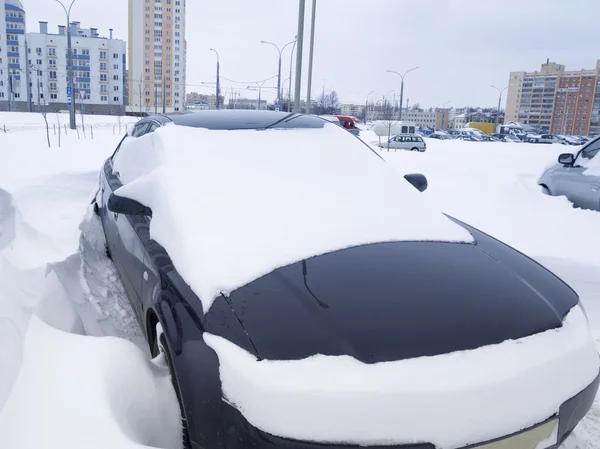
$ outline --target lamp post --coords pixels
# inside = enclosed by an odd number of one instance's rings
[[[312,78],[313,70],[314,41],[315,33],[316,5],[317,0],[313,0],[312,4],[311,27],[310,41],[309,60],[308,76],[307,91],[307,100],[306,113],[310,115],[311,101]]]
[[[279,56],[278,63],[278,87],[277,100],[280,105],[281,101],[281,74],[282,58],[282,54],[286,47],[292,44],[295,44],[296,40],[286,43],[281,49],[275,44],[271,42],[267,41],[261,41],[262,44],[266,44],[274,46],[278,52]]]
[[[495,86],[491,85],[491,87],[495,89],[499,92],[499,96],[497,114],[495,124],[495,131],[498,132],[499,120],[502,96],[504,92],[509,86],[504,87],[506,88],[500,89]]]
[[[301,85],[302,65],[304,30],[305,2],[305,0],[299,0],[298,30],[297,37],[297,47],[296,64],[295,87],[294,112],[300,113],[301,97]]]
[[[291,96],[292,82],[293,60],[295,48],[296,48],[297,39],[297,35],[296,34],[296,39],[293,44],[290,59],[290,74],[289,78],[288,95],[288,111],[286,112],[291,112],[292,108],[291,104],[292,94]]]
[[[67,22],[67,62],[67,80],[71,98],[70,113],[70,129],[76,129],[75,96],[73,77],[72,42],[70,15],[71,10],[76,0],[72,0],[68,8],[63,4],[61,0],[54,0],[61,5],[65,13]]]
[[[367,121],[368,107],[368,102],[369,96],[373,94],[374,92],[375,91],[371,91],[367,96],[366,98],[365,107],[365,116],[364,121],[365,119],[365,125]]]
[[[446,105],[450,103],[451,102],[450,100],[445,103],[444,104],[442,110],[442,129],[444,129],[445,119],[445,111]]]
[[[216,98],[215,102],[216,108],[218,111],[220,108],[220,63],[218,51],[212,48],[209,50],[215,53],[217,58],[216,87]]]
[[[404,77],[410,72],[419,69],[419,67],[417,66],[401,74],[397,71],[387,70],[387,72],[392,73],[394,73],[401,77],[401,85],[400,98],[400,102],[399,121],[403,120],[402,119],[403,98],[404,84]]]

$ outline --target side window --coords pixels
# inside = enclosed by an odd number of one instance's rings
[[[145,134],[149,134],[153,132],[160,127],[158,126],[160,125],[155,124],[157,123],[152,123],[149,128]]]
[[[590,144],[590,145],[583,150],[581,154],[582,158],[587,159],[589,159],[588,160],[593,158],[597,155],[600,150],[600,139],[598,139]]]
[[[144,122],[144,123],[137,124],[134,128],[131,135],[133,137],[140,137],[147,133],[148,128],[152,125],[148,122]]]

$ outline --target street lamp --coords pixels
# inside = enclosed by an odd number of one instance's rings
[[[401,85],[400,98],[400,102],[399,121],[403,120],[402,119],[403,95],[404,87],[404,77],[410,72],[419,69],[419,67],[418,66],[406,71],[403,75],[396,71],[388,70],[387,71],[387,72],[392,73],[394,73],[401,77]]]
[[[290,59],[290,74],[289,79],[288,100],[288,111],[286,112],[291,112],[291,92],[292,80],[293,62],[294,52],[296,47],[297,39],[297,34],[295,37],[294,45],[293,43]]]
[[[499,118],[500,115],[501,101],[503,93],[509,86],[504,87],[506,88],[500,89],[495,86],[491,85],[491,87],[495,89],[499,92],[499,96],[497,113],[495,127],[496,132],[498,132]]]
[[[365,116],[364,121],[365,119],[365,125],[367,121],[368,106],[368,102],[369,96],[373,94],[374,92],[375,91],[371,91],[367,96],[366,98],[365,107]]]
[[[68,48],[67,51],[68,55],[67,60],[67,80],[69,89],[68,95],[71,99],[70,112],[70,129],[75,130],[76,126],[75,101],[73,75],[72,45],[70,14],[72,7],[76,0],[72,0],[68,8],[63,4],[61,0],[54,0],[61,5],[65,13],[67,22],[67,44]]]
[[[210,51],[214,52],[216,54],[217,60],[217,64],[216,85],[216,102],[215,100],[216,109],[219,110],[220,108],[220,100],[219,96],[220,92],[220,66],[219,55],[216,49],[211,48]]]
[[[281,49],[275,44],[271,42],[267,41],[261,41],[262,44],[266,44],[274,46],[277,50],[279,55],[278,64],[278,85],[277,98],[279,105],[281,102],[281,72],[282,58],[282,54],[285,49],[288,45],[295,44],[296,40],[289,42],[282,47]]]
[[[445,103],[444,104],[442,110],[442,129],[444,129],[445,115],[445,111],[446,105],[450,103],[452,101],[450,100]]]

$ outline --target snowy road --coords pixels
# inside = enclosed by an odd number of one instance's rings
[[[99,125],[92,140],[78,140],[76,135],[62,136],[63,147],[56,148],[57,136],[51,136],[53,148],[45,147],[45,133],[34,117],[26,126],[17,127],[15,117],[5,113],[0,120],[15,132],[0,133],[0,148],[7,163],[0,165],[0,375],[0,446],[15,449],[41,447],[65,449],[150,446],[175,449],[179,446],[177,403],[162,360],[151,361],[111,262],[104,255],[101,229],[88,207],[102,162],[115,148],[120,136],[112,133],[117,118],[97,118]],[[544,167],[556,158],[562,147],[519,144],[429,141],[427,153],[395,152],[381,154],[402,174],[418,172],[427,175],[430,187],[422,197],[437,204],[439,209],[478,228],[528,254],[557,273],[578,291],[585,305],[596,338],[600,340],[600,213],[573,209],[566,199],[544,196],[535,181]],[[599,402],[565,445],[569,449],[600,448],[600,406]]]

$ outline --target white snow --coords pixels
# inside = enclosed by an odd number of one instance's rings
[[[113,266],[102,254],[102,236],[97,233],[97,224],[88,216],[82,225],[84,236],[81,246],[79,225],[86,212],[102,161],[113,152],[126,128],[119,133],[116,117],[86,118],[86,122],[94,123],[94,140],[78,138],[75,133],[62,134],[62,148],[57,147],[58,136],[51,134],[52,149],[46,147],[43,121],[39,115],[0,113],[0,223],[0,447],[14,449],[37,447],[68,449],[95,448],[138,448],[144,443],[167,449],[178,447],[178,422],[177,405],[160,360],[151,361],[130,342],[101,336],[119,336],[142,347],[143,343]],[[536,181],[544,166],[555,161],[565,147],[520,144],[438,141],[431,139],[426,153],[380,152],[401,174],[420,172],[428,175],[429,189],[420,196],[443,211],[465,221],[520,249],[557,273],[579,293],[588,315],[595,338],[600,338],[600,213],[572,208],[567,199],[544,196]],[[600,449],[600,404],[599,400],[561,449]],[[67,115],[60,115],[61,124],[68,123]],[[158,403],[165,413],[154,409]],[[9,134],[1,131],[5,123]]]
[[[174,126],[168,126],[142,138],[125,141],[115,159],[115,170],[120,173],[125,184],[116,194],[135,199],[153,210],[149,234],[168,251],[178,271],[201,300],[206,312],[221,293],[226,294],[280,267],[314,256],[356,245],[388,241],[438,241],[471,242],[470,234],[427,204],[415,189],[350,133],[334,125],[326,124],[324,129],[215,131]]]
[[[566,317],[562,328],[514,341],[463,352],[369,365],[347,356],[315,356],[299,361],[260,361],[224,338],[205,334],[205,341],[218,353],[222,383],[226,401],[234,406],[255,426],[277,436],[307,441],[369,445],[389,445],[429,441],[440,449],[448,449],[486,441],[511,434],[544,421],[558,412],[560,405],[590,384],[598,374],[600,364],[584,313],[576,306]]]

